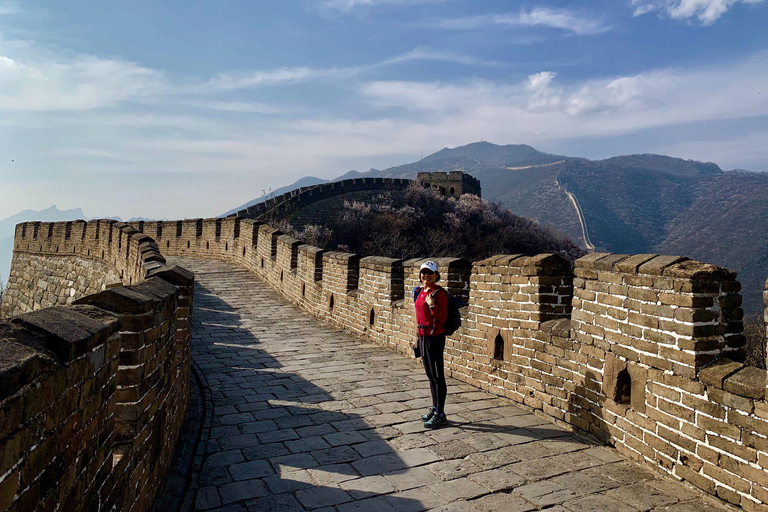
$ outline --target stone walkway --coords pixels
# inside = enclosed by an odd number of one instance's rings
[[[228,264],[190,259],[175,260],[196,273],[193,356],[206,390],[209,422],[200,439],[204,450],[186,502],[195,509],[239,512],[286,511],[515,511],[647,511],[702,512],[729,509],[694,490],[650,472],[586,438],[568,431],[503,399],[450,379],[447,407],[450,426],[434,431],[425,431],[419,418],[430,404],[427,381],[418,361],[341,333],[301,312],[249,273]]]

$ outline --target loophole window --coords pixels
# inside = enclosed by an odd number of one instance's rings
[[[335,298],[333,294],[332,294],[329,301],[329,310],[332,311],[333,311],[335,303]]]
[[[370,310],[369,317],[369,325],[372,326],[374,325],[375,319],[375,312],[373,308]]]
[[[302,284],[302,292],[301,290],[302,297],[304,297],[306,292],[306,284]]]
[[[504,360],[504,340],[500,333],[498,333],[494,341],[494,354],[493,358],[496,360]]]
[[[632,381],[628,369],[623,369],[617,376],[616,388],[614,397],[612,397],[615,402],[623,404],[630,404],[631,398]]]

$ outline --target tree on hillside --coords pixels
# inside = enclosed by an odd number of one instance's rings
[[[444,197],[437,192],[414,184],[406,190],[404,200],[394,200],[391,195],[383,194],[374,202],[347,201],[342,212],[326,226],[309,225],[299,232],[284,222],[280,228],[300,240],[326,249],[399,258],[428,257],[457,257],[475,261],[497,254],[521,254],[530,255],[548,252],[558,253],[572,262],[585,253],[571,241],[562,237],[551,228],[539,225],[536,221],[518,216],[495,203],[491,203],[471,194],[462,195],[459,199]]]
[[[5,291],[5,285],[1,277],[0,279],[0,305],[1,307]]]

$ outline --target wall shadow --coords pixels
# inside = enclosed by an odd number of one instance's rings
[[[310,510],[327,506],[336,507],[340,510],[422,510],[426,508],[419,501],[390,495],[397,492],[393,486],[391,491],[357,489],[352,480],[377,475],[384,475],[406,469],[407,465],[362,416],[333,410],[337,399],[326,390],[290,371],[283,370],[284,365],[266,350],[265,343],[252,333],[247,322],[233,307],[197,281],[195,292],[192,355],[204,386],[210,394],[211,427],[199,440],[205,451],[197,466],[188,477],[191,482],[187,499],[193,510]],[[164,506],[181,507],[181,500],[176,492],[177,501],[167,497]],[[377,484],[387,486],[386,480]]]

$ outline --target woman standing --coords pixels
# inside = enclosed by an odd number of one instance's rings
[[[443,354],[445,347],[445,337],[443,325],[447,321],[448,309],[448,300],[447,293],[438,293],[444,289],[435,283],[440,279],[438,265],[432,261],[427,261],[420,266],[420,279],[422,286],[415,299],[415,312],[417,327],[417,344],[420,350],[425,371],[429,381],[432,400],[432,408],[422,418],[425,427],[431,429],[438,428],[448,422],[444,410],[447,388],[444,372]]]

